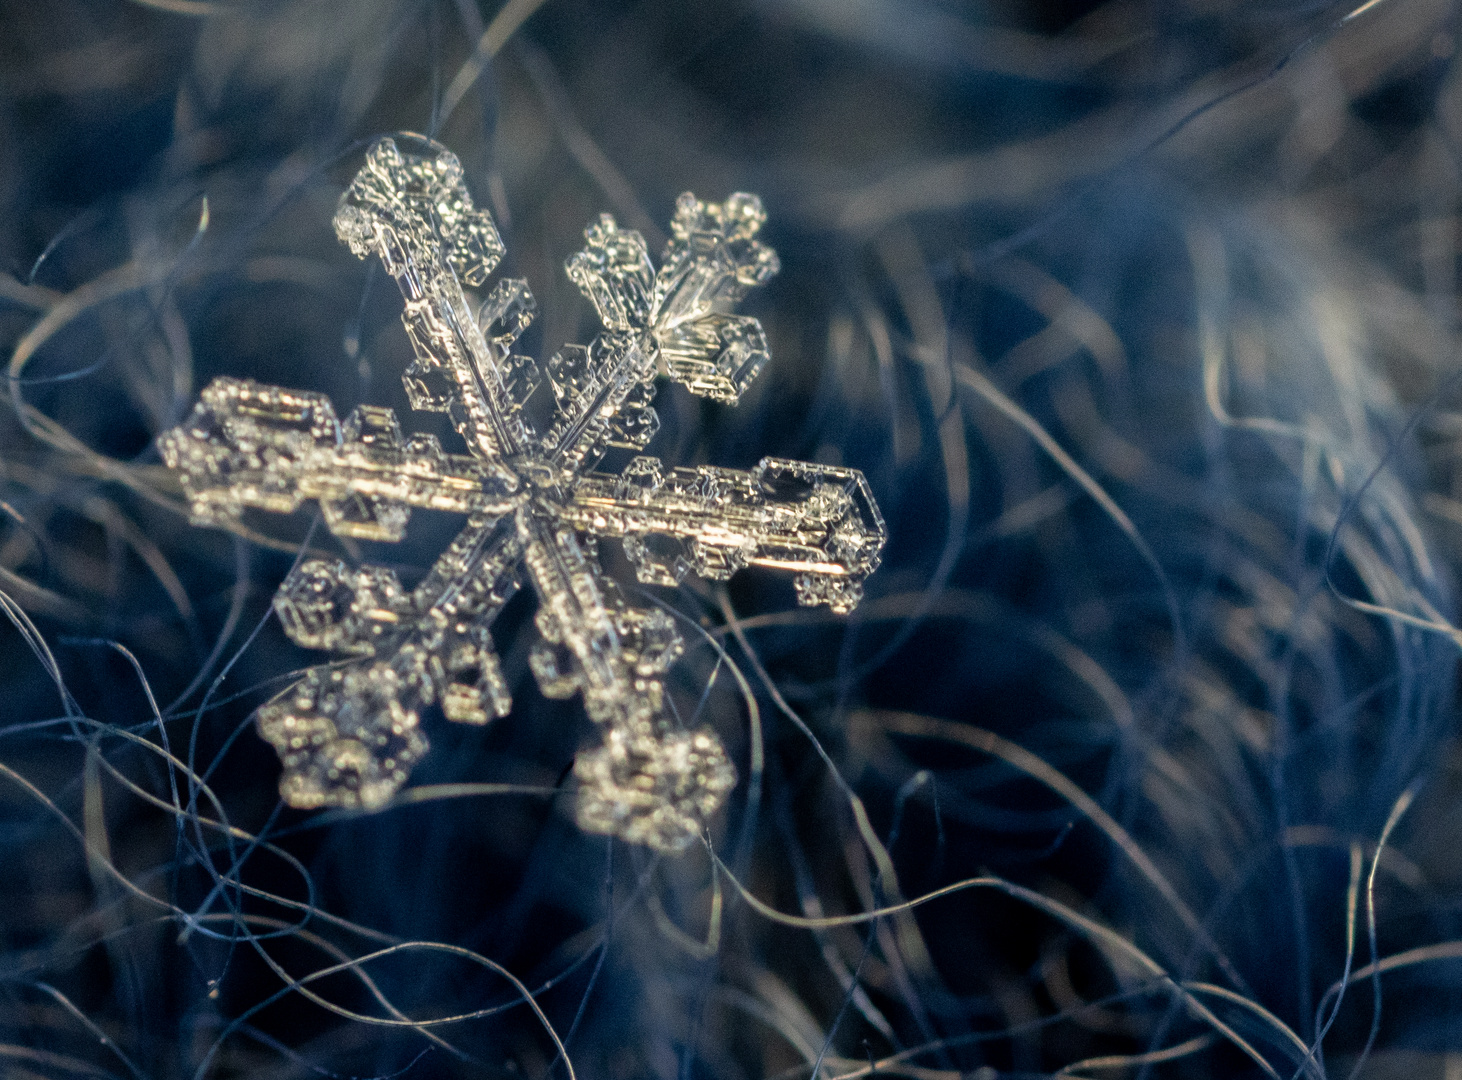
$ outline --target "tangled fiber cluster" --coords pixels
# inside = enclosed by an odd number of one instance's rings
[[[571,0],[12,0],[0,5],[0,610],[0,1076],[23,1078],[545,1077],[629,1078],[1365,1077],[1462,1077],[1462,763],[1457,748],[1458,564],[1462,560],[1461,75],[1458,8],[1441,0],[1320,1]],[[751,566],[727,580],[641,586],[622,543],[603,541],[597,556],[634,606],[673,616],[686,650],[663,680],[667,714],[714,731],[740,780],[699,840],[677,856],[578,829],[575,760],[594,743],[580,702],[543,697],[532,676],[533,604],[509,600],[492,628],[511,712],[469,727],[422,708],[432,750],[383,807],[294,809],[279,802],[280,763],[255,728],[259,709],[321,657],[294,645],[272,613],[274,590],[306,559],[386,567],[410,590],[463,527],[460,514],[417,511],[399,544],[332,536],[313,507],[199,529],[156,444],[218,375],[327,395],[338,411],[387,406],[453,453],[462,445],[445,416],[412,414],[399,378],[412,356],[394,283],[337,244],[330,218],[373,139],[411,131],[451,146],[543,312],[520,343],[534,357],[594,337],[598,317],[562,270],[601,211],[660,251],[680,192],[759,192],[782,272],[746,301],[775,359],[734,406],[664,387],[649,453],[669,462],[750,470],[765,456],[863,472],[888,525],[883,561],[852,614],[800,606],[788,576]]]

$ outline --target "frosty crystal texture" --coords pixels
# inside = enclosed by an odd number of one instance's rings
[[[664,677],[684,648],[671,616],[629,604],[597,563],[597,541],[618,538],[641,583],[673,586],[690,573],[721,580],[750,564],[792,572],[799,602],[850,612],[879,559],[886,531],[864,477],[857,470],[768,458],[751,471],[670,466],[640,455],[619,475],[592,471],[608,446],[643,449],[659,429],[653,402],[656,376],[667,376],[703,396],[734,404],[768,358],[761,324],[727,310],[779,269],[775,252],[755,239],[766,216],[756,196],[737,193],[720,205],[681,195],[658,271],[641,236],[604,215],[586,230],[586,248],[568,260],[566,272],[597,310],[605,330],[587,346],[565,345],[543,368],[512,349],[537,310],[526,281],[501,278],[480,302],[468,289],[483,288],[504,251],[491,215],[474,207],[456,157],[437,146],[415,155],[382,138],[342,198],[334,222],[338,237],[359,257],[378,256],[405,297],[404,323],[416,356],[402,376],[413,408],[447,413],[469,453],[447,454],[433,436],[404,437],[391,410],[361,405],[342,424],[324,396],[221,377],[210,383],[187,422],[159,438],[166,464],[178,471],[197,523],[228,523],[249,507],[284,513],[313,498],[335,535],[398,541],[416,506],[464,513],[468,523],[416,588],[407,591],[389,568],[311,558],[286,577],[273,602],[285,630],[297,644],[337,654],[260,710],[259,729],[284,761],[281,793],[292,806],[378,807],[393,797],[427,747],[419,717],[434,702],[451,721],[480,724],[509,713],[512,701],[489,630],[497,614],[525,581],[536,595],[538,635],[528,663],[542,693],[551,697],[581,696],[604,741],[575,761],[580,826],[673,853],[692,841],[735,784],[735,771],[713,730],[681,730],[666,707]],[[535,430],[524,405],[545,380],[553,405],[546,432]]]

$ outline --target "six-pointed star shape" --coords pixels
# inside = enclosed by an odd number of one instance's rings
[[[489,631],[494,618],[527,578],[536,596],[539,636],[529,661],[541,691],[552,698],[582,694],[588,715],[604,730],[603,744],[575,759],[580,826],[672,852],[691,842],[734,785],[736,773],[710,728],[683,731],[665,705],[664,675],[684,649],[673,619],[661,609],[631,606],[597,564],[597,541],[618,538],[644,584],[673,585],[689,573],[722,580],[748,564],[792,571],[799,601],[850,611],[880,556],[885,528],[862,474],[853,469],[765,458],[750,472],[706,466],[665,468],[655,457],[637,457],[618,475],[592,471],[609,446],[643,449],[659,426],[652,404],[657,375],[733,404],[768,358],[761,324],[728,309],[779,269],[775,252],[755,239],[765,216],[757,197],[738,193],[719,205],[681,196],[658,272],[641,237],[602,215],[566,271],[598,311],[604,330],[589,346],[567,345],[546,365],[553,403],[547,431],[538,433],[523,406],[541,381],[536,362],[511,350],[537,309],[525,281],[503,278],[479,303],[475,297],[504,253],[491,215],[474,207],[455,156],[433,143],[415,155],[382,138],[340,201],[334,229],[358,256],[378,255],[405,297],[404,322],[416,355],[403,377],[413,409],[447,412],[469,453],[446,453],[432,435],[403,436],[392,410],[362,405],[341,424],[325,396],[222,377],[211,382],[187,422],[159,438],[165,461],[180,473],[196,522],[227,523],[251,506],[284,513],[317,499],[330,530],[342,536],[399,541],[413,506],[461,512],[467,524],[417,587],[407,591],[389,568],[311,558],[285,578],[274,608],[294,642],[346,656],[315,668],[259,711],[258,728],[284,761],[281,793],[292,806],[378,807],[392,798],[427,747],[419,715],[435,701],[454,722],[481,723],[508,713],[512,702]]]

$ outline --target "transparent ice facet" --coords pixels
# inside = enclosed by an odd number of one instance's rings
[[[593,304],[605,329],[613,333],[642,331],[651,318],[655,275],[643,237],[634,230],[620,230],[611,214],[602,214],[598,222],[585,229],[586,247],[568,260],[566,267],[568,276]]]
[[[285,767],[280,792],[289,804],[305,809],[326,805],[371,809],[385,804],[406,779],[413,764],[426,752],[427,742],[419,731],[410,671],[415,657],[404,651],[390,662],[363,663],[340,668],[312,668],[305,677],[259,711],[258,724],[262,736],[275,747]]]
[[[672,327],[659,335],[660,354],[667,373],[672,379],[685,385],[694,393],[729,403],[736,402],[769,359],[768,346],[760,323],[752,317],[712,314]]]
[[[603,746],[577,757],[573,771],[579,786],[578,820],[587,831],[614,834],[628,841],[667,851],[681,850],[696,835],[735,785],[736,775],[719,739],[707,728],[687,732],[679,731],[657,738],[621,729],[608,730]]]
[[[735,769],[711,729],[683,730],[667,708],[665,679],[685,647],[672,615],[628,602],[598,563],[598,540],[618,539],[642,584],[675,585],[691,572],[721,580],[748,564],[791,572],[800,602],[851,611],[878,562],[886,531],[865,479],[857,470],[768,458],[750,472],[709,466],[676,467],[639,455],[619,475],[591,471],[609,445],[643,450],[657,432],[655,377],[664,374],[699,394],[734,404],[768,359],[767,341],[758,321],[728,309],[778,270],[776,254],[755,238],[766,218],[759,198],[739,193],[716,205],[682,195],[658,271],[641,236],[604,215],[585,232],[586,248],[567,261],[568,275],[595,307],[605,331],[587,345],[565,344],[544,367],[513,351],[537,310],[526,281],[504,278],[476,301],[504,250],[490,215],[474,207],[456,158],[436,144],[412,154],[385,138],[372,147],[334,216],[337,235],[359,257],[377,256],[400,287],[414,358],[402,376],[413,409],[446,412],[467,443],[468,454],[447,454],[433,435],[404,435],[392,410],[363,404],[341,424],[325,396],[228,378],[213,380],[185,424],[159,437],[164,460],[178,473],[196,521],[228,524],[249,508],[286,513],[313,499],[335,534],[397,541],[416,507],[463,513],[467,523],[415,589],[407,591],[389,568],[306,559],[280,585],[274,608],[293,642],[343,658],[312,669],[258,713],[259,730],[284,762],[281,793],[293,805],[375,808],[389,801],[427,748],[421,715],[435,704],[451,722],[482,724],[511,712],[511,695],[490,634],[494,618],[525,582],[536,594],[538,639],[528,658],[539,691],[550,697],[580,696],[603,741],[575,761],[580,826],[672,853],[694,841],[735,785]],[[551,400],[549,427],[540,437],[524,410],[545,376]]]
[[[537,305],[524,279],[501,279],[478,311],[477,322],[483,334],[504,353],[508,352],[537,315]]]
[[[767,219],[759,197],[743,193],[734,194],[723,204],[706,204],[689,193],[680,195],[656,285],[658,323],[666,329],[739,302],[749,288],[765,283],[781,269],[775,251],[753,238]]]
[[[411,618],[411,597],[404,592],[395,573],[386,568],[366,565],[352,571],[344,562],[313,559],[305,562],[285,578],[274,598],[274,608],[289,637],[302,647],[375,655],[377,642],[392,637],[405,618]]]

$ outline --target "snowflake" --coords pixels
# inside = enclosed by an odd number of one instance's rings
[[[735,770],[711,729],[683,730],[667,708],[664,677],[684,648],[672,617],[657,608],[631,606],[597,563],[597,541],[618,538],[641,583],[673,586],[689,573],[722,580],[748,564],[792,571],[799,602],[849,612],[879,559],[885,528],[861,472],[767,457],[749,472],[708,466],[667,468],[654,457],[638,456],[618,475],[592,471],[609,446],[642,450],[659,428],[652,402],[657,375],[681,382],[696,394],[734,404],[769,357],[758,320],[727,312],[747,291],[778,272],[776,253],[755,239],[766,215],[757,196],[737,193],[719,205],[681,195],[658,272],[641,237],[604,215],[585,232],[587,246],[567,262],[567,274],[596,308],[605,331],[588,346],[566,345],[546,365],[553,417],[540,436],[524,406],[542,380],[535,361],[512,350],[537,308],[524,280],[505,279],[476,299],[505,250],[489,213],[474,208],[457,158],[434,144],[421,156],[382,138],[340,201],[334,230],[358,257],[378,256],[405,296],[403,320],[416,355],[403,377],[413,409],[447,413],[470,453],[446,453],[432,434],[406,438],[392,410],[363,404],[341,424],[325,396],[225,377],[213,380],[185,424],[159,437],[164,460],[180,474],[196,523],[228,524],[250,507],[286,513],[312,498],[337,536],[400,540],[413,507],[465,514],[467,524],[415,589],[407,591],[390,568],[314,558],[300,564],[281,584],[273,604],[286,632],[297,645],[339,653],[260,709],[257,727],[283,759],[282,796],[292,806],[380,807],[395,794],[427,747],[419,716],[435,701],[449,720],[476,725],[509,714],[511,699],[489,629],[525,578],[536,594],[538,635],[528,663],[545,696],[579,695],[605,738],[575,760],[580,827],[673,852],[692,841],[735,784]]]

